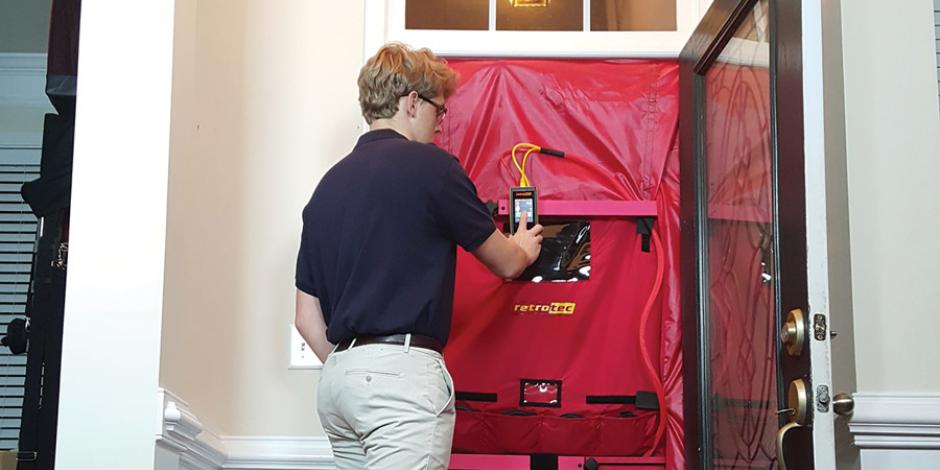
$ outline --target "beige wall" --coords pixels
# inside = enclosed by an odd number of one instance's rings
[[[851,265],[858,391],[940,391],[940,376],[932,365],[940,362],[940,349],[936,344],[936,332],[940,330],[940,286],[937,268],[940,262],[937,234],[940,229],[940,157],[940,114],[938,106],[932,0],[908,0],[897,2],[874,0],[842,0],[846,140],[851,244]]]
[[[0,0],[0,52],[27,53],[44,53],[47,49],[51,0]]]
[[[301,224],[300,213],[321,175],[351,148],[361,131],[355,82],[362,59],[363,2],[334,2],[326,15],[320,3],[297,0],[272,3],[261,0],[178,0],[168,219],[166,288],[160,384],[183,398],[211,430],[224,435],[322,435],[315,411],[317,371],[288,369],[288,325],[293,319],[293,271]]]
[[[238,314],[239,268],[240,225],[243,217],[236,201],[240,190],[245,156],[239,140],[244,131],[244,113],[241,97],[244,63],[241,50],[244,25],[244,12],[239,2],[230,2],[232,7],[224,8],[221,1],[180,0],[176,2],[170,163],[169,174],[165,289],[161,357],[160,385],[188,401],[208,429],[221,432],[234,416],[233,395],[235,320]]]

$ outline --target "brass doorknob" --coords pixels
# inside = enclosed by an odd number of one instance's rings
[[[854,410],[854,399],[850,394],[844,393],[839,393],[834,396],[832,403],[834,413],[842,417],[850,416]]]

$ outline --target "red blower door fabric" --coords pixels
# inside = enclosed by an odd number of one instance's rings
[[[471,255],[461,251],[458,257],[453,326],[445,357],[458,393],[454,452],[509,454],[542,453],[593,456],[665,456],[668,468],[682,468],[682,397],[679,309],[678,138],[678,66],[674,61],[630,60],[459,60],[449,60],[461,77],[461,86],[450,100],[437,145],[458,156],[484,201],[507,199],[509,187],[518,185],[519,175],[509,156],[514,145],[523,141],[566,152],[565,158],[531,154],[525,169],[531,183],[538,188],[540,201],[654,201],[657,209],[652,229],[663,243],[644,249],[642,236],[637,233],[638,217],[573,217],[590,223],[590,278],[573,282],[505,282],[492,275]],[[656,382],[662,383],[666,416],[664,437],[654,446],[661,413],[632,401],[656,392]],[[665,269],[644,331],[640,331],[641,314],[652,294],[659,256]],[[646,371],[640,347],[644,341],[656,375],[656,380]],[[553,217],[542,214],[542,224],[552,223]]]

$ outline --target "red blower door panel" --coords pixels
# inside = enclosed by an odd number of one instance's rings
[[[681,369],[678,268],[678,65],[673,61],[617,60],[454,60],[449,62],[461,75],[461,87],[447,103],[449,110],[437,144],[458,157],[484,200],[503,201],[521,177],[510,156],[514,144],[527,142],[565,152],[564,157],[532,153],[524,166],[530,184],[537,186],[540,207],[552,208],[551,201],[571,201],[586,206],[613,201],[648,201],[657,208],[651,217],[586,213],[554,215],[540,211],[540,222],[547,227],[540,272],[527,272],[520,281],[506,282],[493,276],[472,255],[461,252],[458,257],[453,326],[445,356],[458,393],[454,452],[522,454],[541,453],[594,456],[665,456],[669,467],[679,468],[682,462]]]

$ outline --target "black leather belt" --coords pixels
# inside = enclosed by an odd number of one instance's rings
[[[393,334],[395,335],[377,336],[359,336],[355,338],[355,342],[351,339],[341,341],[337,346],[336,351],[342,351],[350,349],[350,347],[354,347],[371,344],[380,344],[405,345],[406,334]],[[442,354],[443,345],[434,338],[422,335],[412,334],[411,339],[410,346],[432,350]]]

